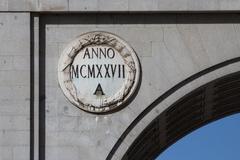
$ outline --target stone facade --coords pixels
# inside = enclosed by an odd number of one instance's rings
[[[192,90],[210,81],[225,75],[238,71],[239,63],[229,64],[201,77],[177,90],[151,111],[134,127],[130,129],[129,133],[121,142],[117,148],[115,145],[128,126],[155,100],[176,85],[191,76],[220,63],[239,57],[240,41],[240,26],[239,15],[234,13],[221,13],[224,11],[235,12],[239,11],[240,0],[221,0],[207,1],[183,0],[111,0],[26,0],[1,0],[0,5],[0,112],[0,160],[85,160],[93,160],[116,159],[121,159],[126,150],[146,126],[158,115],[177,100]],[[83,111],[71,104],[66,98],[59,87],[57,77],[57,66],[60,55],[65,45],[79,35],[91,31],[106,31],[118,35],[128,42],[135,50],[141,63],[141,84],[135,98],[124,108],[116,112],[105,114],[94,114]],[[202,11],[212,11],[220,13],[196,13]],[[110,152],[115,146],[115,153]],[[167,13],[173,11],[178,13]]]
[[[30,85],[30,31],[30,17],[28,13],[0,13],[0,79],[1,83],[0,88],[0,146],[0,159],[5,160],[24,160],[29,159],[30,131]]]
[[[114,11],[112,12],[120,11],[124,11],[126,12],[131,11],[135,12],[136,11],[167,11],[165,12],[174,11],[238,11],[240,6],[240,0],[215,0],[207,1],[185,0],[56,0],[2,0],[0,3],[0,11],[37,11],[35,12],[43,11],[51,12],[58,11],[71,11],[75,12],[84,11],[84,12],[89,11],[99,12],[100,11]]]

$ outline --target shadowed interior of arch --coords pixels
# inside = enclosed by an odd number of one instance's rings
[[[161,153],[167,148],[181,138],[187,134],[206,124],[229,115],[240,112],[240,71],[232,74],[222,77],[204,85],[184,96],[176,102],[165,111],[155,118],[143,131],[136,139],[129,148],[125,154],[123,158],[125,160],[129,159],[133,160],[138,159],[145,160],[153,159]]]

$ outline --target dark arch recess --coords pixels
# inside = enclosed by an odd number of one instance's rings
[[[229,65],[232,64],[236,63],[240,61],[240,57],[235,57],[237,58],[230,59],[223,62],[217,64],[201,71],[191,76],[180,82],[171,88],[159,97],[142,112],[138,115],[136,119],[130,124],[117,141],[109,153],[106,159],[107,160],[111,160],[113,156],[121,144],[128,134],[142,119],[144,117],[153,109],[166,98],[185,85],[200,77],[205,75],[218,69]]]
[[[240,112],[240,71],[235,73],[231,74],[215,80],[206,84],[195,90],[186,95],[171,106],[167,110],[162,113],[148,125],[132,144],[128,150],[124,155],[123,160],[150,160],[155,158],[168,147],[187,134],[196,129],[208,123],[232,114]]]

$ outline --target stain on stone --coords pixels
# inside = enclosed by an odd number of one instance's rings
[[[101,145],[101,141],[99,139],[97,142],[97,146],[100,146]]]
[[[55,6],[53,7],[49,7],[49,10],[52,11],[57,11],[66,10],[64,6]]]
[[[68,107],[66,106],[64,106],[64,113],[68,113]]]
[[[25,98],[25,101],[30,101],[30,98]]]

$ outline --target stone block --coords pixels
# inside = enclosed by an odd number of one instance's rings
[[[78,36],[82,34],[88,32],[95,31],[97,30],[96,25],[97,24],[89,24],[91,25],[81,24],[83,25],[79,24],[81,25],[77,25],[74,27],[62,25],[63,26],[53,28],[49,28],[46,32],[46,36],[47,44],[53,45],[57,45],[55,44],[52,43],[68,43],[73,40]]]
[[[129,10],[134,11],[154,11],[158,10],[158,0],[129,0]]]
[[[204,10],[202,11],[207,10],[219,10],[220,8],[219,2],[220,4],[222,0],[218,0],[204,1],[204,3],[203,3],[200,1],[188,0],[187,6],[188,8],[188,10]]]
[[[47,102],[46,103],[46,110],[45,108],[46,112],[46,116],[49,117],[53,117],[58,115],[58,110],[59,110],[58,106],[59,107],[57,102],[55,101],[49,101]]]
[[[141,41],[134,42],[130,42],[131,45],[139,57],[150,57],[152,56],[151,47],[151,42],[147,41],[144,42],[144,39],[143,41],[139,42]]]
[[[98,10],[101,11],[127,11],[128,9],[128,0],[98,0]]]
[[[96,155],[92,153],[98,153],[98,159],[100,160],[104,160],[108,152],[108,149],[106,149],[104,142],[106,141],[102,141],[102,138],[100,138],[93,140],[93,135],[97,135],[96,134],[102,135],[101,133],[92,131],[88,131],[90,132],[48,132],[46,142],[46,146],[47,156],[51,156],[58,157],[57,155],[52,155],[52,152],[50,153],[52,147],[60,148],[69,147],[79,148],[78,153],[78,159],[87,159],[92,160],[96,159]],[[105,138],[107,142],[109,139],[112,139],[112,137],[106,135],[104,138]],[[61,152],[67,155],[68,151],[67,149],[64,151]],[[112,142],[111,141],[111,145],[106,145],[107,146],[113,146]],[[113,140],[116,141],[116,139]]]
[[[0,131],[0,146],[14,146],[25,145],[25,146],[29,145],[29,131]]]
[[[85,112],[81,110],[69,102],[65,96],[64,96],[62,91],[61,90],[57,93],[59,93],[58,96],[57,100],[58,112],[59,116],[79,116],[83,114],[84,112],[85,114]]]
[[[30,130],[29,127],[29,117],[23,116],[18,116],[12,115],[14,116],[0,116],[0,130],[10,130],[14,131],[25,130]]]
[[[97,10],[98,2],[97,4],[98,0],[69,0],[69,10],[72,11],[95,11]]]
[[[30,58],[29,54],[28,56],[22,55],[24,56],[14,56],[13,59],[13,66],[14,70],[21,71],[29,71],[30,69]]]
[[[59,117],[57,116],[53,116],[49,117],[51,116],[46,116],[46,133],[51,132],[58,132],[59,130]]]
[[[13,160],[28,160],[30,157],[30,153],[29,155],[30,149],[30,147],[26,146],[16,146],[18,147],[14,147],[13,150]]]
[[[68,11],[68,0],[57,0],[59,1],[53,0],[40,0],[39,3],[38,9],[41,11]]]
[[[3,160],[12,160],[13,158],[13,151],[12,147],[2,146],[0,146],[0,159]]]
[[[179,30],[178,28],[164,28],[164,44],[169,55],[171,55],[172,59],[176,60],[175,61],[178,65],[182,75],[186,75],[186,73],[190,74],[194,74],[198,68],[198,67],[191,57],[191,53],[189,53],[188,46],[182,39],[182,34]]]
[[[29,100],[30,93],[29,93],[30,91],[29,86],[0,86],[0,91],[1,89],[0,96],[0,100],[4,100],[8,99],[8,100],[12,99],[17,100],[27,100],[27,99]]]
[[[80,159],[79,156],[81,148],[72,146],[62,146],[60,147],[47,147],[46,154],[46,160],[55,160],[53,159],[62,160],[70,160],[68,159],[74,160],[78,160]],[[87,159],[88,159],[88,157],[84,157]]]
[[[8,10],[11,11],[36,11],[37,9],[37,0],[8,0]]]
[[[145,25],[141,24],[138,25],[133,25],[130,27],[127,26],[115,29],[117,34],[123,38],[125,40],[131,45],[131,42],[138,43],[139,43],[139,47],[141,43],[149,44],[147,45],[151,46],[151,42],[155,41],[156,42],[161,42],[163,39],[163,32],[160,25],[158,27],[154,28],[146,28]],[[136,35],[138,35],[138,37],[136,40]],[[145,54],[143,55],[148,55],[149,57],[149,54]],[[137,49],[136,47],[133,49]]]
[[[59,58],[60,57],[59,52],[59,44],[58,43],[54,43],[48,42],[46,45],[46,52],[48,55],[47,56],[51,58]]]
[[[154,59],[144,59],[144,60],[146,64],[146,67],[143,67],[143,70],[148,74],[153,73],[149,71],[154,65],[157,69],[155,70],[158,70],[157,74],[152,74],[160,77],[165,77],[165,83],[166,81],[168,85],[163,85],[161,88],[164,86],[167,86],[172,85],[172,86],[180,81],[183,77],[183,75],[181,75],[181,71],[179,69],[179,64],[176,63],[177,60],[173,58],[169,52],[169,50],[165,43],[160,43],[162,42],[156,42],[152,43],[152,52]],[[155,77],[153,77],[153,79],[158,79]],[[153,64],[151,65],[147,65],[148,64]],[[168,89],[166,88],[164,87],[164,89]],[[149,68],[148,69],[148,70],[145,69]]]
[[[29,116],[29,100],[19,100],[11,99],[11,97],[10,97],[7,99],[0,100],[0,115],[7,116],[5,115],[13,116],[22,115]]]
[[[59,130],[62,131],[77,131],[79,126],[78,119],[79,118],[75,116],[69,117],[71,116],[61,116],[63,117],[59,117]]]
[[[13,56],[0,56],[0,70],[6,70],[4,71],[8,70],[12,70],[13,68]]]
[[[200,37],[202,41],[202,44],[207,54],[206,54],[211,64],[215,64],[227,60],[225,59],[230,59],[231,57],[235,57],[239,56],[239,48],[238,43],[239,45],[239,40],[238,36],[240,32],[237,26],[232,24],[211,24],[205,25],[200,23],[197,27],[200,34]]]
[[[51,58],[52,57],[47,58],[45,62],[46,66],[46,72],[49,74],[56,74],[57,69],[58,65],[58,61],[59,57],[58,56]],[[49,76],[47,75],[46,75],[47,77]]]
[[[30,49],[30,31],[29,33],[30,27],[30,18],[29,14],[25,13],[17,14],[16,13],[10,14],[1,13],[0,16],[0,37],[5,37],[0,39],[0,55],[29,55]]]
[[[7,11],[8,9],[8,0],[1,0],[0,5],[0,11]]]
[[[219,9],[220,10],[239,10],[240,4],[240,0],[220,0],[218,1]]]
[[[30,82],[30,75],[29,71],[19,71],[11,70],[9,71],[0,71],[0,82],[1,82],[0,86],[14,86],[18,85],[23,86],[29,86]]]
[[[47,87],[45,93],[46,91],[46,100],[47,104],[48,102],[52,103],[50,102],[55,102],[57,100],[58,96],[58,92],[59,88],[57,87]]]
[[[194,0],[158,0],[158,10],[161,11],[184,11],[191,10],[191,8],[188,8],[188,3],[192,2],[190,1],[196,1]]]

